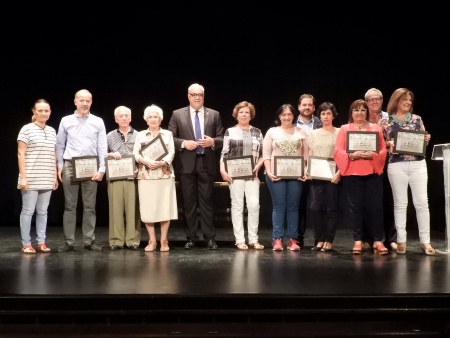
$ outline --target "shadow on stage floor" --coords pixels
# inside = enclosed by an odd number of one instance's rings
[[[49,337],[79,337],[101,332],[102,337],[235,337],[246,336],[297,337],[390,336],[396,334],[406,334],[419,337],[448,337],[450,330],[450,263],[443,232],[432,232],[432,244],[438,251],[435,257],[426,256],[421,252],[416,230],[408,230],[408,246],[406,255],[399,255],[393,252],[386,256],[378,256],[369,251],[360,256],[351,255],[352,238],[350,229],[338,229],[333,252],[317,252],[309,250],[313,244],[312,231],[308,228],[304,246],[300,252],[273,252],[271,248],[271,227],[261,226],[260,231],[260,242],[267,246],[265,250],[240,251],[235,248],[231,224],[218,225],[217,242],[220,250],[213,251],[200,247],[190,251],[184,250],[185,238],[182,226],[174,221],[169,232],[170,251],[145,253],[143,249],[148,238],[144,227],[140,250],[109,251],[108,246],[108,229],[102,226],[96,229],[97,243],[106,246],[102,252],[86,251],[82,245],[80,227],[77,228],[77,248],[76,252],[27,255],[21,253],[20,233],[18,227],[0,227],[1,248],[0,271],[0,337],[44,336]],[[55,250],[63,242],[62,226],[48,227],[47,238],[48,246]]]

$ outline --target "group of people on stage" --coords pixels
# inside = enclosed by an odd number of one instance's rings
[[[103,119],[91,113],[92,94],[83,88],[74,95],[75,112],[62,118],[57,131],[46,124],[51,114],[50,104],[44,99],[37,100],[32,109],[32,122],[22,127],[17,138],[19,171],[18,186],[22,195],[20,222],[23,253],[50,252],[46,244],[47,211],[52,193],[62,182],[64,193],[64,210],[63,219],[64,241],[57,252],[74,251],[79,193],[83,204],[82,231],[84,249],[96,251],[102,250],[95,237],[97,187],[108,169],[107,162],[133,157],[136,170],[118,179],[108,179],[107,186],[109,209],[109,250],[131,249],[139,251],[141,239],[141,222],[145,224],[149,240],[145,252],[170,251],[168,237],[170,221],[178,219],[178,211],[175,178],[179,180],[187,241],[183,249],[190,250],[200,246],[199,224],[205,247],[217,251],[213,197],[214,178],[218,169],[223,180],[228,183],[231,201],[231,217],[237,250],[265,249],[258,236],[260,209],[260,188],[259,171],[264,165],[264,178],[272,201],[272,250],[299,251],[304,245],[304,235],[307,224],[314,230],[313,251],[331,252],[341,212],[341,202],[345,203],[343,219],[352,229],[354,243],[352,254],[359,255],[368,244],[375,254],[386,255],[390,248],[400,254],[406,254],[408,190],[410,186],[417,217],[421,247],[425,255],[434,255],[435,251],[430,243],[430,220],[427,189],[428,177],[424,153],[398,153],[395,142],[399,131],[412,131],[423,135],[423,143],[428,144],[430,137],[420,116],[413,113],[414,94],[408,88],[398,88],[393,92],[387,105],[387,112],[382,111],[383,95],[377,88],[370,88],[363,98],[353,101],[349,108],[348,123],[338,128],[332,124],[339,113],[332,102],[322,102],[316,109],[314,97],[310,94],[300,95],[297,109],[290,104],[282,104],[275,113],[277,123],[265,133],[250,124],[256,113],[254,105],[246,100],[235,104],[232,115],[238,123],[224,131],[220,113],[204,106],[205,88],[196,82],[187,89],[188,106],[173,111],[167,129],[161,128],[163,110],[155,105],[148,106],[142,115],[149,128],[138,132],[131,125],[131,110],[123,105],[113,110],[117,128],[107,133]],[[98,169],[87,179],[75,179],[74,158],[94,157],[98,159]],[[242,178],[235,174],[228,165],[235,159],[251,158],[251,168]],[[313,170],[325,163],[330,169],[328,176],[320,177]],[[37,249],[32,246],[31,223],[35,212]],[[358,135],[369,139],[362,149],[355,146]],[[245,235],[245,210],[247,210],[247,241]],[[160,236],[156,235],[156,227],[160,227]]]

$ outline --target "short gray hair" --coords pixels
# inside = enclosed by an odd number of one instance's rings
[[[144,111],[144,113],[143,117],[145,121],[147,120],[149,115],[153,112],[157,113],[161,120],[163,120],[163,110],[159,107],[153,104],[152,105],[147,107]]]
[[[368,90],[367,91],[364,96],[364,99],[367,100],[367,96],[368,96],[370,92],[375,92],[382,98],[383,98],[383,94],[382,93],[379,89],[375,88],[371,88]]]
[[[202,94],[204,94],[205,91],[203,86],[197,83],[193,83],[195,84],[190,85],[188,89],[188,94],[192,93],[190,92],[196,89],[200,89]]]
[[[120,112],[124,112],[130,115],[131,117],[131,109],[127,108],[129,107],[123,106],[117,106],[119,107],[115,108],[114,113],[115,118]]]

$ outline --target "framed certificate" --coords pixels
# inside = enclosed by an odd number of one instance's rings
[[[427,133],[427,131],[418,131],[406,130],[400,129],[395,134],[394,141],[394,145],[393,152],[396,153],[411,155],[420,156],[425,156],[426,151],[426,147],[425,136]]]
[[[110,181],[112,180],[127,179],[135,176],[135,172],[136,166],[134,155],[123,155],[119,160],[109,157],[105,158],[106,168],[106,179]]]
[[[304,156],[274,156],[274,175],[279,178],[286,179],[297,179],[304,176]]]
[[[161,135],[160,134],[156,137],[150,142],[142,147],[139,152],[144,158],[157,161],[161,160],[162,158],[168,154],[168,151],[165,145]]]
[[[357,131],[347,131],[347,137],[346,142],[347,146],[346,150],[348,154],[356,151],[370,151],[378,153],[379,151],[379,132]]]
[[[314,179],[331,181],[331,180],[336,173],[336,164],[333,158],[329,158],[314,156],[309,156],[308,163],[308,168],[309,176]]]
[[[81,156],[79,157],[73,157],[71,161],[73,168],[73,172],[72,181],[79,181],[90,180],[98,170],[99,164],[99,160],[97,156]]]
[[[253,178],[254,176],[253,172],[254,166],[254,161],[252,155],[246,155],[248,156],[232,157],[224,158],[223,161],[224,161],[225,169],[230,176],[234,179],[238,179]]]

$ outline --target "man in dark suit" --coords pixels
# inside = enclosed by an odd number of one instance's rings
[[[215,239],[216,232],[213,220],[213,192],[214,180],[218,164],[216,160],[216,150],[223,146],[223,128],[219,111],[204,107],[204,87],[196,83],[188,88],[188,98],[190,105],[174,111],[168,126],[169,130],[173,133],[176,152],[176,160],[175,165],[181,186],[187,241],[184,249],[191,249],[195,247],[199,239],[197,233],[198,225],[197,206],[200,212],[201,229],[208,248],[212,250],[218,249]]]

